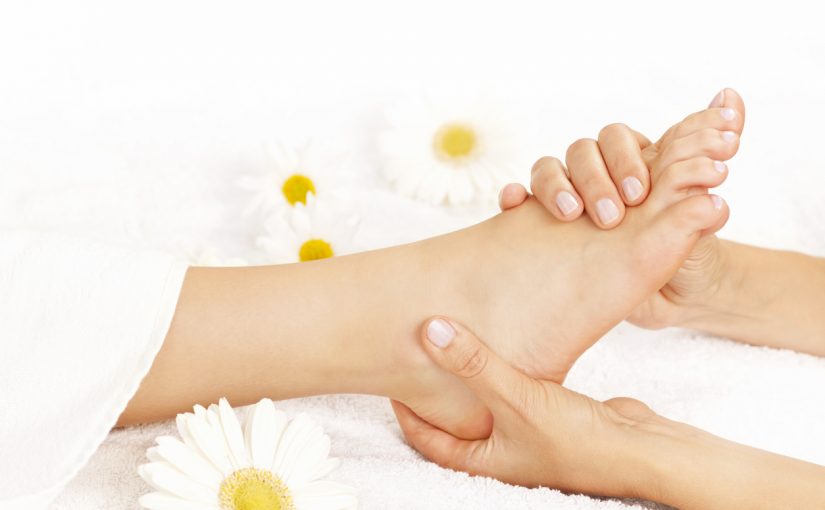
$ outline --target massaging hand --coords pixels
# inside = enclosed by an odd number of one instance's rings
[[[597,140],[583,139],[572,144],[567,151],[567,169],[558,159],[546,157],[539,159],[532,169],[531,190],[538,200],[560,221],[573,221],[585,211],[598,227],[610,229],[621,223],[626,209],[643,203],[650,190],[650,174],[667,153],[695,152],[689,148],[701,144],[708,148],[706,161],[719,171],[719,182],[725,177],[727,166],[723,163],[736,153],[745,118],[745,107],[741,98],[733,89],[724,89],[713,99],[708,108],[693,114],[671,128],[655,144],[623,124],[611,124],[602,129]],[[682,324],[692,315],[692,311],[706,302],[720,285],[719,279],[726,274],[726,246],[713,233],[724,225],[722,220],[715,228],[710,229],[669,283],[634,311],[628,320],[642,327],[658,328]],[[527,198],[528,192],[520,184],[510,184],[501,191],[500,202],[502,210],[516,207]],[[706,143],[713,138],[729,137],[737,143]],[[687,167],[680,170],[693,173],[699,169]],[[707,192],[703,188],[691,193]]]
[[[633,427],[638,421],[654,415],[647,406],[635,400],[623,398],[600,402],[566,389],[555,383],[531,378],[507,364],[463,326],[443,319],[433,319],[424,329],[423,348],[439,367],[457,376],[490,410],[494,417],[493,431],[488,439],[470,441],[459,439],[429,424],[400,403],[393,402],[400,425],[408,441],[426,457],[443,466],[526,486],[550,486],[568,491],[617,496],[630,496],[636,494],[626,476],[640,477],[627,466],[633,447]]]

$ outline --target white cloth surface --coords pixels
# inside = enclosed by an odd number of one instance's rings
[[[4,413],[0,425],[0,508],[38,508],[64,486],[86,462],[114,424],[159,350],[174,310],[186,266],[169,255],[137,251],[88,239],[3,230],[0,248],[0,323],[2,327],[2,358],[0,374],[0,406]]]
[[[653,137],[682,116],[704,106],[721,86],[735,86],[747,100],[749,117],[740,153],[730,164],[731,174],[719,192],[731,205],[732,217],[721,236],[745,242],[824,255],[825,177],[820,125],[825,113],[825,46],[818,17],[809,14],[805,2],[786,2],[780,9],[703,0],[668,11],[659,1],[645,4],[570,2],[488,8],[473,2],[401,5],[390,2],[281,3],[147,2],[126,6],[113,2],[4,3],[0,14],[0,227],[74,238],[88,234],[179,254],[214,246],[227,256],[245,256],[253,230],[239,215],[244,199],[232,185],[240,173],[263,166],[261,142],[301,140],[305,136],[347,148],[365,181],[350,192],[362,215],[361,245],[368,248],[398,243],[458,228],[491,211],[447,211],[417,204],[380,190],[374,142],[384,104],[433,85],[477,84],[532,115],[528,132],[540,141],[536,152],[563,156],[567,145],[580,136],[594,136],[603,125],[620,120]],[[661,414],[696,425],[726,438],[819,463],[825,462],[825,360],[791,352],[752,347],[683,331],[646,332],[623,324],[585,354],[570,374],[569,386],[600,399],[623,395],[640,398]],[[288,412],[307,411],[332,435],[333,454],[345,460],[333,477],[360,487],[362,508],[624,508],[626,503],[517,487],[446,471],[424,461],[404,444],[384,400],[369,397],[337,396],[281,402]],[[58,510],[137,509],[137,497],[147,490],[134,471],[156,435],[174,432],[170,422],[112,432],[52,506]],[[22,485],[44,483],[50,459],[27,459],[31,452],[15,446],[13,463],[46,466]],[[144,282],[159,294],[163,285],[152,276]],[[43,432],[61,434],[58,423]],[[172,298],[158,294],[158,307]]]

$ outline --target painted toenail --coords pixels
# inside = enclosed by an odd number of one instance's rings
[[[566,216],[570,214],[578,208],[578,203],[574,196],[570,193],[566,191],[562,191],[557,194],[556,199],[556,203],[563,215]]]
[[[427,337],[430,342],[437,347],[442,349],[448,346],[455,337],[456,333],[455,329],[446,321],[442,319],[434,319],[428,324],[427,331]]]
[[[710,195],[710,197],[716,210],[720,210],[723,206],[724,202],[722,198],[716,195]]]
[[[596,202],[596,211],[598,216],[602,223],[606,225],[611,223],[619,217],[619,210],[612,200],[604,198]]]
[[[733,120],[736,116],[736,111],[732,108],[725,108],[720,111],[720,113],[723,119],[728,121]]]
[[[725,164],[720,161],[714,161],[713,163],[715,170],[719,172],[719,173],[723,173],[725,172],[727,168]]]
[[[734,141],[736,137],[736,133],[732,131],[725,131],[721,132],[721,135],[724,140],[728,142],[732,142]]]
[[[709,108],[715,108],[723,106],[725,98],[725,93],[724,89],[723,89],[716,95],[710,103],[708,107]]]
[[[643,188],[641,183],[638,178],[632,177],[626,177],[622,182],[622,187],[625,197],[630,201],[634,201],[641,196],[643,192]]]

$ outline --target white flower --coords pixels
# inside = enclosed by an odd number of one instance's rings
[[[177,415],[177,426],[182,440],[169,436],[158,437],[156,446],[146,452],[151,462],[138,467],[139,475],[156,490],[141,497],[139,502],[143,507],[154,510],[300,510],[305,509],[332,510],[355,508],[357,500],[354,488],[339,483],[320,480],[337,467],[338,459],[329,458],[330,440],[313,420],[302,413],[289,422],[283,412],[276,410],[271,400],[263,399],[250,410],[243,431],[234,411],[225,399],[221,399],[219,405],[212,405],[207,409],[195,405],[194,412]]]
[[[295,148],[282,145],[264,146],[267,157],[266,164],[255,173],[241,177],[238,182],[238,186],[252,193],[249,204],[244,214],[259,214],[264,216],[306,202],[307,195],[323,196],[336,194],[348,181],[349,174],[340,156],[326,155],[320,151],[310,142],[299,148]]]
[[[519,132],[515,121],[491,104],[486,104],[472,95],[462,94],[435,96],[431,95],[396,106],[388,111],[389,128],[379,137],[379,147],[383,158],[382,171],[398,192],[434,204],[462,204],[495,200],[501,186],[510,182],[522,180],[529,167],[523,166],[526,153],[525,131]]]
[[[265,233],[256,239],[256,245],[266,253],[266,261],[270,263],[282,263],[305,262],[350,253],[356,251],[353,241],[358,225],[358,218],[353,213],[333,207],[330,203],[318,200],[308,194],[306,204],[299,203],[282,215],[272,215],[267,218],[263,226]]]

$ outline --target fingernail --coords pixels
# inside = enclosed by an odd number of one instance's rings
[[[722,198],[716,195],[710,195],[710,197],[716,210],[720,210],[722,207],[724,202]]]
[[[556,199],[556,203],[563,215],[567,216],[578,208],[578,203],[574,196],[570,193],[566,191],[562,191],[557,194]]]
[[[710,103],[708,107],[709,108],[715,108],[720,107],[724,105],[725,95],[724,89],[723,89],[716,95]]]
[[[732,108],[725,108],[720,111],[720,115],[721,115],[723,119],[728,121],[733,120],[736,116],[736,111]]]
[[[427,331],[427,337],[430,342],[437,347],[442,349],[448,346],[454,338],[456,334],[455,329],[446,321],[442,319],[434,319],[428,324]]]
[[[734,141],[736,137],[736,133],[732,131],[725,131],[721,132],[721,135],[724,140],[728,142],[732,142]]]
[[[719,173],[723,173],[725,172],[727,168],[725,164],[720,161],[714,161],[713,163],[715,170],[719,172]]]
[[[634,177],[626,177],[622,182],[622,187],[625,197],[630,201],[634,201],[641,196],[643,192],[643,188],[640,180]]]
[[[619,212],[617,207],[611,199],[601,199],[596,204],[596,211],[598,216],[602,223],[606,225],[611,223],[619,216]]]

